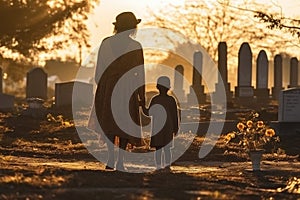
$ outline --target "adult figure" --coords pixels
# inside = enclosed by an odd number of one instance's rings
[[[108,151],[108,161],[105,169],[112,169],[115,167],[114,150],[114,141],[119,137],[119,154],[116,166],[117,170],[125,171],[124,164],[124,152],[128,143],[135,145],[140,145],[141,141],[141,133],[139,105],[145,105],[145,85],[144,62],[143,52],[141,44],[131,37],[135,35],[137,27],[141,20],[136,18],[132,12],[123,12],[117,16],[114,25],[114,32],[115,34],[103,40],[99,49],[95,76],[95,80],[97,84],[97,89],[95,95],[95,109],[98,121],[106,140]]]

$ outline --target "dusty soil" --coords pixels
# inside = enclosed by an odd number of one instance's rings
[[[55,114],[44,119],[36,119],[16,113],[0,113],[0,199],[140,199],[300,199],[300,178],[299,145],[300,139],[299,135],[282,136],[279,146],[282,150],[277,154],[265,153],[262,164],[262,172],[253,172],[247,155],[240,152],[233,146],[225,146],[221,137],[213,150],[203,159],[198,159],[198,152],[204,138],[196,137],[188,151],[173,164],[170,171],[163,170],[153,172],[136,174],[114,171],[106,171],[103,165],[90,154],[82,143],[71,121],[66,116],[59,117]]]

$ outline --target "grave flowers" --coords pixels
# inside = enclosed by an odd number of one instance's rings
[[[265,151],[265,147],[271,147],[275,150],[276,144],[280,141],[279,136],[276,136],[274,129],[270,128],[265,122],[259,119],[259,114],[253,111],[248,118],[244,120],[237,123],[237,131],[233,131],[229,133],[225,136],[225,144],[228,144],[230,142],[235,142],[245,150],[249,153],[250,158],[252,162],[252,166],[253,170],[260,170],[260,163],[262,155]]]

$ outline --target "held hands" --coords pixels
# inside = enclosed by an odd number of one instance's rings
[[[145,103],[146,102],[140,101],[139,102],[139,106],[143,107],[142,108],[142,111],[144,114],[148,116],[149,109],[146,108]]]
[[[149,114],[149,109],[147,109],[145,105],[143,107],[142,105],[142,110],[144,114],[148,116]]]

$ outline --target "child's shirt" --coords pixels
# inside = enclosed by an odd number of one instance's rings
[[[178,113],[177,104],[175,100],[172,96],[159,94],[153,97],[150,102],[149,109],[149,116],[152,116],[152,128],[151,141],[150,146],[153,147],[161,147],[170,144],[173,139],[173,134],[176,134],[178,130],[179,126],[178,125]]]

